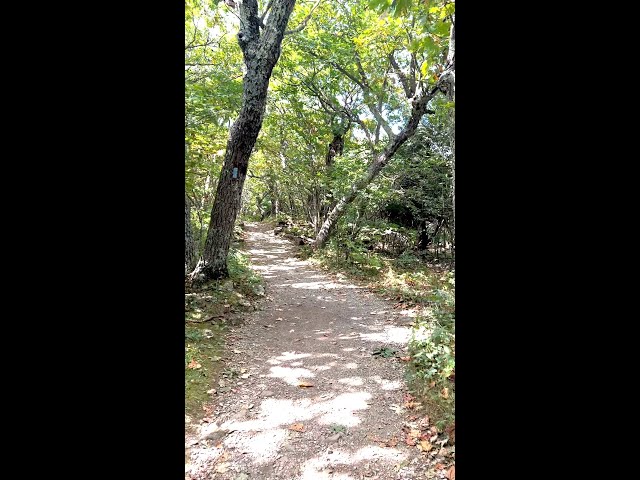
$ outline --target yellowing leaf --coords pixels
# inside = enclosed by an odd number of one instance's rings
[[[416,429],[410,429],[407,433],[405,441],[406,444],[410,446],[415,446],[421,433],[420,430]]]
[[[421,70],[420,68],[423,77],[426,77],[428,73],[428,64],[426,61],[422,63]]]
[[[192,359],[190,363],[187,366],[187,368],[192,369],[198,369],[202,367],[202,365],[194,359]]]
[[[289,426],[289,430],[300,432],[304,432],[305,430],[305,428],[303,424],[301,423],[296,423]]]
[[[430,451],[433,447],[431,443],[425,440],[421,440],[418,446],[418,447],[421,451],[426,452]]]

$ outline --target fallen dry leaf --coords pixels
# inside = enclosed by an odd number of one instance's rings
[[[405,443],[410,446],[415,446],[417,442],[416,443],[416,438],[415,438],[408,435],[407,436],[405,440]]]
[[[455,465],[454,465],[452,466],[451,466],[447,473],[447,478],[450,480],[455,480]]]
[[[187,368],[192,369],[198,369],[202,367],[202,365],[194,359],[192,359],[190,363],[187,366]]]
[[[406,440],[405,438],[405,443],[410,446],[415,446],[417,442],[417,440],[421,433],[420,430],[414,429],[410,429],[407,433]]]
[[[228,463],[221,463],[217,465],[215,471],[218,473],[226,473],[226,472],[228,468]]]
[[[289,430],[291,430],[299,432],[304,432],[305,430],[305,428],[303,424],[301,423],[296,423],[289,426]]]
[[[444,387],[441,392],[442,397],[446,399],[449,397],[449,392],[447,387]]]
[[[421,440],[418,446],[421,451],[426,452],[430,451],[433,447],[431,443],[427,441],[423,440]]]
[[[436,471],[437,470],[441,470],[445,468],[445,465],[441,463],[437,463],[435,466]]]
[[[409,356],[405,356],[407,357],[400,357],[398,358],[402,361],[406,361],[407,362],[411,360],[411,357]]]
[[[449,442],[450,444],[454,444],[455,442],[455,424],[453,424],[446,429],[446,431],[448,434],[449,438]]]
[[[398,441],[398,439],[394,437],[391,438],[391,439],[387,441],[385,445],[389,447],[394,447],[397,445]]]
[[[314,384],[306,382],[301,382],[297,385],[302,388],[306,388],[313,387],[314,385]]]

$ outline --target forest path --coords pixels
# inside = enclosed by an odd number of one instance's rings
[[[233,356],[230,367],[241,373],[233,380],[225,380],[233,389],[216,395],[210,423],[203,423],[195,437],[187,438],[186,478],[235,480],[400,479],[423,478],[425,465],[424,454],[404,442],[403,424],[410,412],[403,408],[406,389],[404,379],[405,363],[396,357],[384,358],[371,352],[383,346],[398,350],[397,356],[403,356],[410,333],[410,312],[393,310],[391,305],[363,288],[314,268],[309,262],[297,259],[291,241],[273,235],[273,227],[262,223],[247,223],[247,248],[253,268],[265,278],[266,301],[230,334]]]

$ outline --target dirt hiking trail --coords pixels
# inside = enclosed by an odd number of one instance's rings
[[[231,391],[215,393],[210,419],[186,437],[186,479],[258,480],[385,479],[445,478],[446,471],[425,475],[427,459],[432,459],[440,447],[434,444],[434,451],[422,453],[417,447],[405,445],[402,426],[412,413],[403,408],[406,386],[403,378],[406,364],[397,357],[406,355],[405,349],[410,333],[410,312],[393,310],[392,304],[343,279],[333,277],[296,258],[294,246],[288,240],[274,236],[272,226],[249,222],[246,226],[246,250],[250,253],[253,266],[265,279],[266,300],[262,302],[260,310],[247,315],[246,321],[230,333],[231,367],[242,373],[232,380],[226,380]],[[396,357],[384,358],[371,352],[382,346],[399,350]]]

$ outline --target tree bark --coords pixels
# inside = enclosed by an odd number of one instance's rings
[[[238,35],[238,42],[242,51],[246,70],[243,80],[243,97],[242,106],[238,117],[232,126],[219,179],[203,254],[191,275],[191,281],[204,281],[228,276],[227,257],[232,237],[234,224],[241,204],[241,196],[251,153],[262,125],[270,76],[280,54],[282,41],[289,18],[295,4],[295,0],[273,0],[266,25],[261,32],[262,21],[258,13],[257,0],[244,0],[240,5],[241,26]]]
[[[187,195],[185,193],[185,275],[191,272],[194,267],[195,263],[195,244],[192,231],[190,209],[190,202]]]

